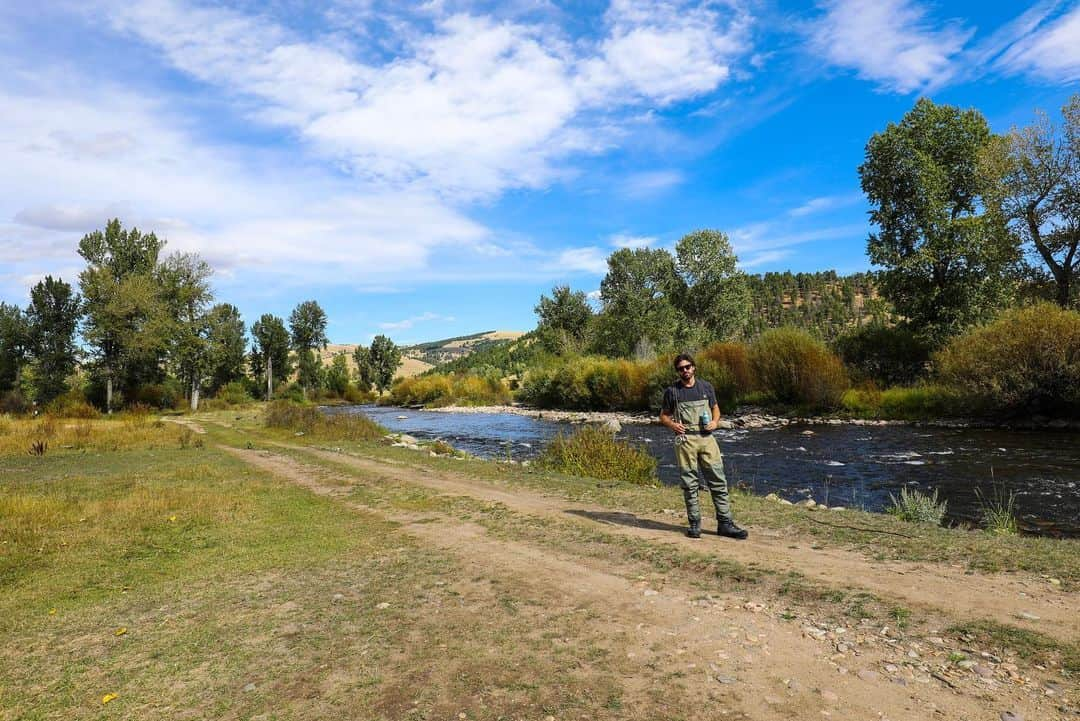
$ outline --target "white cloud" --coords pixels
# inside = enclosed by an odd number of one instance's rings
[[[777,262],[792,255],[792,251],[788,250],[772,250],[758,253],[752,255],[745,260],[740,261],[740,265],[744,268],[753,268]]]
[[[996,66],[1010,73],[1027,73],[1049,81],[1061,83],[1074,83],[1080,81],[1080,5],[1067,13],[1027,34],[1002,54]],[[1042,21],[1045,16],[1044,12],[1037,20]]]
[[[435,321],[444,322],[452,322],[456,319],[452,316],[445,316],[431,312],[426,312],[420,315],[394,322],[384,322],[379,324],[380,328],[388,330],[404,330],[413,328],[415,324]]]
[[[901,93],[908,93],[944,85],[957,70],[954,61],[974,32],[955,22],[942,25],[927,19],[925,9],[912,0],[826,0],[822,6],[826,12],[811,32],[811,46],[831,64],[856,70],[860,77],[877,83],[881,88]]]
[[[556,262],[556,267],[562,271],[571,272],[578,271],[601,275],[607,273],[607,252],[600,248],[592,246],[565,250],[559,256]]]
[[[685,181],[685,177],[682,172],[675,170],[660,170],[635,173],[630,175],[622,181],[621,186],[624,194],[632,198],[649,198],[679,185]]]
[[[618,248],[644,248],[652,245],[659,239],[654,236],[643,236],[624,234],[621,233],[610,236],[609,241],[612,246]]]
[[[845,194],[812,198],[801,205],[788,211],[788,215],[792,217],[802,217],[851,205],[858,202],[863,196],[857,193]]]

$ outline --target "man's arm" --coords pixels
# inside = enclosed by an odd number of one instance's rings
[[[667,427],[678,435],[682,435],[686,433],[686,429],[684,425],[673,418],[672,413],[674,404],[673,399],[669,397],[670,389],[665,394],[662,403],[661,411],[659,420],[661,424]]]
[[[707,430],[712,431],[718,427],[718,422],[721,417],[720,409],[717,403],[714,400],[711,410],[712,419],[706,427]]]

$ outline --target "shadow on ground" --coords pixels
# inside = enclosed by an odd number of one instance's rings
[[[660,531],[684,533],[685,529],[684,525],[676,525],[638,517],[632,513],[618,512],[599,512],[573,509],[565,512],[567,513],[603,523]]]

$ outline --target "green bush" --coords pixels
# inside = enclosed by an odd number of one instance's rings
[[[750,363],[757,385],[780,403],[791,404],[811,410],[831,410],[840,407],[842,394],[849,386],[848,377],[841,361],[827,349],[825,345],[811,336],[805,331],[789,327],[765,331],[750,348]]]
[[[589,477],[606,480],[615,480],[638,485],[651,485],[656,483],[657,460],[644,449],[615,439],[612,433],[600,426],[586,425],[568,436],[560,435],[552,440],[535,463],[541,468],[569,475]]]
[[[947,501],[939,501],[937,488],[930,495],[903,487],[898,498],[890,493],[891,506],[887,509],[888,513],[908,522],[940,525],[944,517],[947,506]]]
[[[907,327],[899,326],[891,327],[875,323],[851,330],[834,340],[834,349],[858,380],[868,380],[884,386],[907,385],[916,381],[924,372],[930,358],[930,350],[924,341]]]
[[[264,416],[264,424],[270,428],[280,428],[326,440],[378,440],[387,434],[386,430],[362,414],[338,414],[328,415],[311,405],[298,404],[287,400],[276,400],[267,405]]]
[[[976,488],[975,492],[980,508],[980,514],[986,530],[995,535],[1018,535],[1019,529],[1016,514],[1016,494],[1000,486],[995,486],[990,496],[985,495],[980,488]]]
[[[234,381],[223,386],[214,397],[230,405],[243,405],[252,402],[253,398],[249,395],[247,387],[242,382]]]
[[[48,409],[50,414],[58,417],[78,419],[91,419],[100,417],[100,412],[93,406],[88,403],[82,391],[76,389],[72,389],[53,400]]]
[[[922,420],[946,417],[959,417],[972,413],[972,407],[962,396],[950,388],[931,384],[921,384],[916,386],[890,388],[883,391],[871,386],[846,390],[841,396],[841,409],[857,417],[897,420]]]
[[[988,412],[1004,414],[1035,413],[1068,416],[1080,416],[1080,312],[1064,310],[1053,304],[1045,303],[1005,312],[991,324],[974,329],[950,342],[935,358],[939,379],[959,393],[970,397]]]

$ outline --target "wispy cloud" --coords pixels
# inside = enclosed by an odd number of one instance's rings
[[[1044,80],[1059,83],[1074,83],[1080,81],[1080,5],[1056,18],[1048,19],[1049,13],[1044,11],[1032,16],[1026,24],[1031,30],[1007,49],[997,61],[996,67],[1006,72],[1030,74]]]
[[[652,245],[659,239],[654,236],[642,236],[619,233],[610,236],[609,240],[611,245],[616,248],[644,248]]]
[[[631,174],[622,181],[622,188],[625,195],[632,198],[649,198],[669,190],[685,182],[685,175],[679,170],[657,170]]]
[[[602,275],[607,272],[607,252],[600,248],[592,246],[565,250],[559,254],[555,267],[565,272],[585,272],[593,274]]]
[[[851,193],[813,198],[787,212],[790,217],[803,217],[852,205],[860,201],[863,196],[858,193]]]
[[[975,32],[958,20],[941,23],[928,19],[926,9],[913,0],[827,0],[822,5],[825,13],[814,26],[811,35],[811,46],[831,64],[855,70],[860,77],[876,83],[884,90],[909,93],[945,84],[956,71],[954,60]]]
[[[420,315],[408,318],[400,321],[379,323],[379,327],[388,330],[404,330],[413,328],[416,324],[421,323],[433,322],[437,321],[441,323],[453,322],[456,319],[452,316],[445,316],[431,312],[426,312]]]

